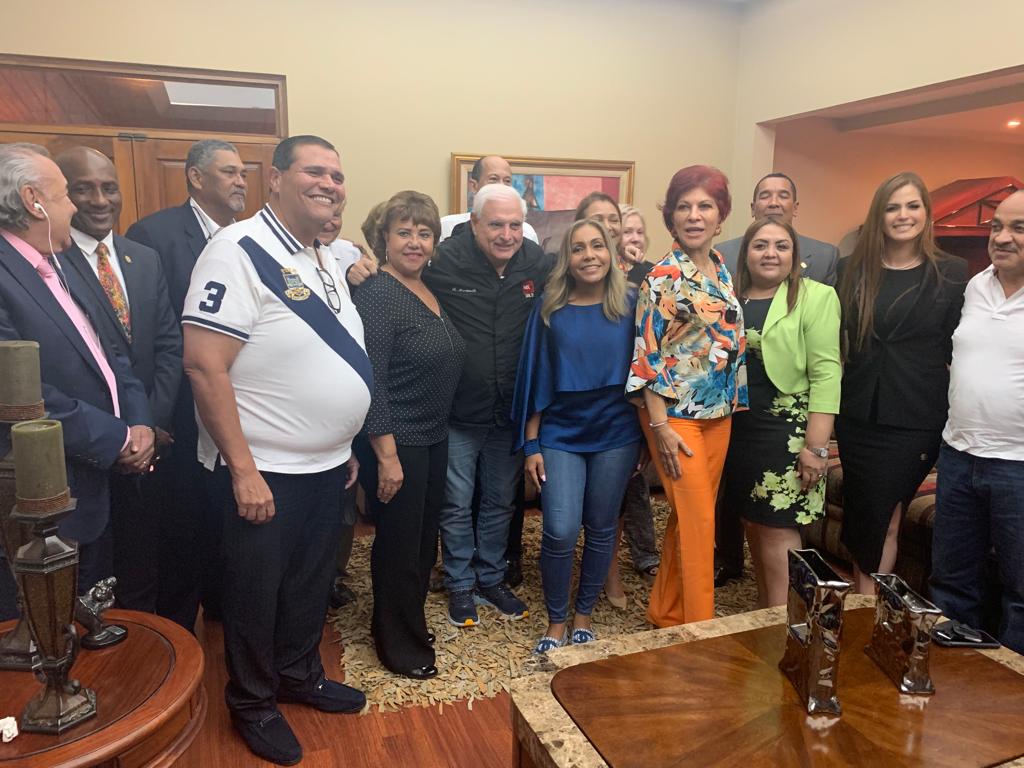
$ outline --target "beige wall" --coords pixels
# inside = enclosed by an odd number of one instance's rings
[[[983,5],[947,0],[754,0],[742,17],[740,28],[734,155],[732,164],[734,189],[750,190],[761,175],[773,168],[773,131],[758,124],[832,106],[1024,64],[1019,32],[1024,28],[1024,3],[1019,0],[988,0]],[[737,216],[728,230],[737,235],[744,220]]]
[[[827,119],[808,118],[781,125],[776,132],[774,166],[792,176],[797,183],[801,203],[795,224],[802,233],[835,243],[862,222],[875,189],[888,176],[911,169],[923,178],[929,189],[935,189],[956,179],[1008,175],[1024,179],[1024,149],[1010,144],[946,139],[882,135],[872,132],[838,132]]]
[[[774,128],[762,124],[822,108],[1021,64],[1024,59],[1011,31],[1024,29],[1024,1],[988,0],[983,7],[949,0],[749,0],[745,3],[699,0],[505,0],[448,0],[427,6],[413,0],[175,0],[137,0],[129,5],[56,0],[44,8],[30,3],[6,3],[0,33],[0,50],[15,53],[278,73],[287,75],[291,132],[317,132],[338,143],[351,186],[346,232],[352,233],[371,205],[403,187],[429,192],[446,211],[451,151],[636,160],[636,202],[649,215],[656,253],[668,244],[655,207],[673,170],[696,161],[718,165],[729,174],[741,213],[753,182],[773,165]],[[737,235],[748,219],[738,214],[727,223],[725,236]]]
[[[42,8],[31,3],[6,3],[0,33],[0,49],[12,53],[278,73],[287,75],[290,131],[319,133],[338,144],[349,183],[349,204],[344,231],[353,236],[370,206],[400,189],[413,188],[432,194],[444,213],[448,208],[449,160],[451,152],[481,152],[636,161],[636,201],[651,221],[655,248],[663,251],[668,242],[655,207],[671,173],[684,164],[707,161],[728,168],[732,154],[737,8],[734,4],[662,0],[520,0],[516,2],[453,0],[425,5],[414,0],[254,0],[225,2],[148,0],[102,4],[60,0]],[[701,43],[699,60],[681,56],[683,33]]]

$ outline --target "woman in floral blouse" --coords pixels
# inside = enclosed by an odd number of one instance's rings
[[[771,216],[754,221],[741,240],[735,286],[741,302],[747,343],[746,359],[749,409],[734,416],[724,476],[723,506],[743,519],[757,577],[760,607],[785,604],[788,590],[788,549],[801,547],[800,527],[824,515],[824,496],[829,440],[840,401],[840,301],[832,287],[801,278],[798,239],[791,225]]]
[[[732,207],[725,175],[710,166],[689,166],[677,172],[668,186],[662,219],[675,239],[672,250],[647,274],[638,296],[635,349],[626,391],[643,393],[642,425],[671,509],[662,550],[662,561],[651,594],[647,618],[660,628],[714,617],[713,580],[714,513],[720,478],[728,447],[732,413],[747,406],[744,358],[745,341],[742,316],[728,270],[711,244]]]

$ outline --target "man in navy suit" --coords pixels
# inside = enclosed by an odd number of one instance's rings
[[[79,589],[83,593],[101,578],[112,574],[112,551],[109,529],[109,474],[112,466],[126,472],[147,472],[154,452],[154,434],[148,398],[124,354],[99,337],[92,320],[101,310],[91,295],[71,289],[54,255],[70,244],[70,219],[77,209],[67,196],[67,182],[44,148],[30,144],[0,145],[0,340],[33,340],[39,343],[43,396],[47,413],[62,423],[70,489],[78,509],[61,523],[61,534],[80,542]],[[0,605],[0,614],[9,615],[13,607]]]
[[[88,147],[76,147],[55,158],[67,181],[70,198],[78,210],[71,222],[72,244],[58,257],[71,288],[91,293],[102,310],[95,319],[98,332],[111,344],[127,351],[134,372],[147,391],[154,421],[158,457],[171,445],[171,418],[182,373],[182,336],[169,297],[159,257],[153,250],[112,233],[123,207],[115,166],[104,154]],[[159,462],[149,474],[113,475],[111,520],[114,540],[114,574],[118,579],[117,606],[150,612],[156,611],[159,579],[158,558],[159,514],[173,511],[173,505],[164,503],[176,494],[165,466]]]
[[[161,528],[161,580],[157,612],[192,630],[201,598],[205,618],[220,618],[220,518],[211,505],[207,494],[205,473],[197,459],[198,434],[192,390],[186,377],[182,376],[172,419],[173,448],[165,461],[175,484],[175,515],[166,516],[167,524]],[[170,207],[140,219],[127,230],[126,238],[156,250],[162,263],[173,311],[179,320],[195,263],[210,238],[244,211],[247,191],[245,166],[233,144],[212,139],[195,142],[187,155],[185,173],[189,198],[181,205]]]

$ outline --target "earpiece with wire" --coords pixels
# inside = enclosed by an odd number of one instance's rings
[[[55,256],[55,251],[52,244],[51,231],[51,223],[48,214],[40,202],[36,202],[32,205],[34,209],[42,213],[47,222],[48,231],[47,232],[48,242],[51,256]]]

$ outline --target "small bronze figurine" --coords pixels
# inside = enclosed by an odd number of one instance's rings
[[[127,630],[122,626],[104,623],[102,614],[113,605],[115,599],[114,590],[116,583],[116,577],[109,577],[99,581],[83,596],[78,597],[75,608],[75,619],[87,629],[87,634],[81,638],[81,647],[94,650],[114,645],[126,639]]]
[[[787,603],[788,623],[785,653],[779,667],[794,686],[809,715],[841,715],[837,689],[840,645],[845,597],[850,587],[824,560],[815,549],[789,550],[790,584]]]
[[[931,642],[931,629],[941,615],[941,611],[934,605],[917,594],[899,577],[893,574],[876,574],[871,575],[876,583],[876,605],[875,622],[870,641],[865,651],[897,686],[902,694],[930,695],[935,692],[929,671],[929,654]]]

